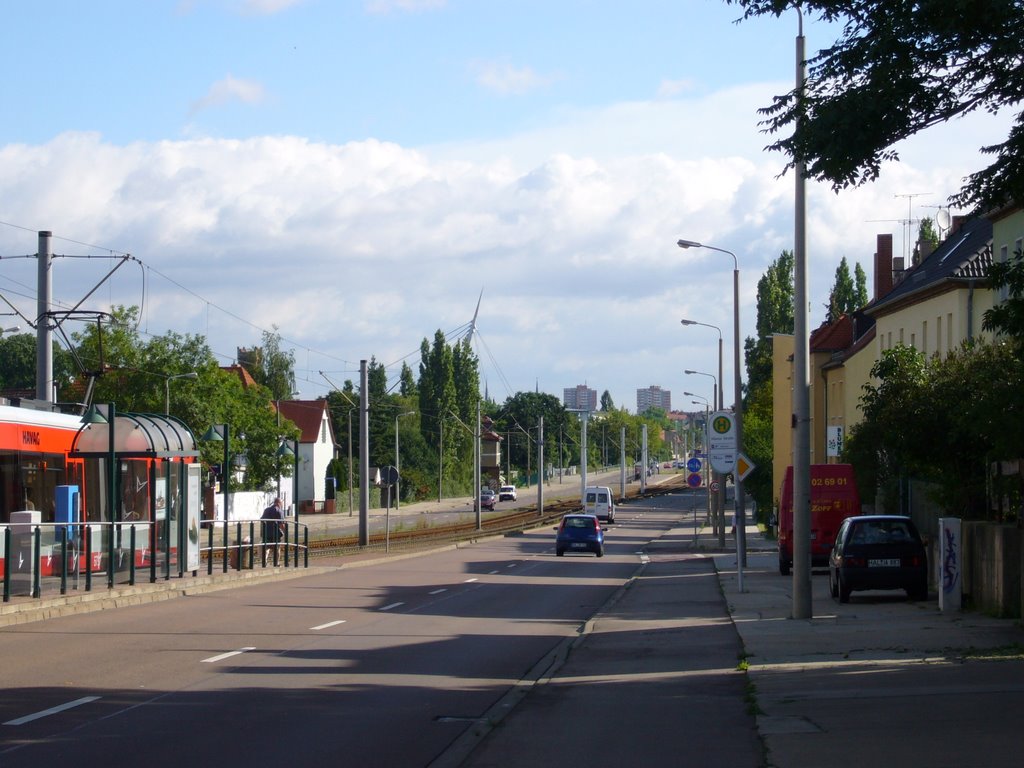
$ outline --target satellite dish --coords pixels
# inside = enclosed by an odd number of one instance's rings
[[[951,217],[948,208],[939,208],[936,213],[936,225],[940,230],[945,231],[949,229],[951,225]]]

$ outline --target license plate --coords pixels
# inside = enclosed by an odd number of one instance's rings
[[[577,549],[581,549],[586,547],[588,545],[585,543],[580,542],[576,542],[571,544],[571,548]]]
[[[869,567],[899,567],[901,563],[900,559],[893,559],[871,559],[868,563]]]

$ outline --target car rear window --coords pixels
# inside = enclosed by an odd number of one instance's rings
[[[571,518],[566,518],[566,527],[577,528],[594,528],[595,522],[593,519],[585,517],[575,517]]]
[[[589,503],[594,503],[596,498],[596,496],[594,492],[588,492],[586,495],[586,502]]]
[[[598,501],[601,503],[607,503],[608,499],[607,493],[601,492],[598,495]]]
[[[863,521],[855,526],[850,537],[850,543],[855,544],[881,544],[904,543],[912,542],[916,540],[907,523],[902,521]]]

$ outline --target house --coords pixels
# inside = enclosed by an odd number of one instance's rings
[[[943,355],[980,335],[982,315],[998,300],[984,276],[992,258],[993,222],[987,217],[957,218],[947,238],[930,253],[923,254],[920,262],[906,269],[902,258],[892,258],[892,235],[878,235],[874,263],[874,298],[862,310],[814,330],[809,339],[808,371],[810,383],[810,463],[836,462],[847,431],[861,420],[860,401],[864,385],[870,382],[870,371],[885,351],[899,344],[912,346],[927,356]],[[777,333],[773,338],[773,487],[777,489],[792,458],[793,421],[792,392],[794,336]],[[1024,234],[1024,214],[1008,213],[1004,227],[1007,241],[1019,245]]]
[[[299,428],[297,487],[298,510],[301,515],[312,513],[334,513],[334,493],[333,484],[328,493],[328,472],[329,464],[336,454],[337,448],[330,417],[329,407],[326,399],[311,400],[281,400],[274,404],[282,418],[290,421]]]

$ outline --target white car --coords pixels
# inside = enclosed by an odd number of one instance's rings
[[[516,487],[512,485],[504,485],[499,488],[498,497],[499,502],[507,500],[516,501],[517,499],[517,494]]]

